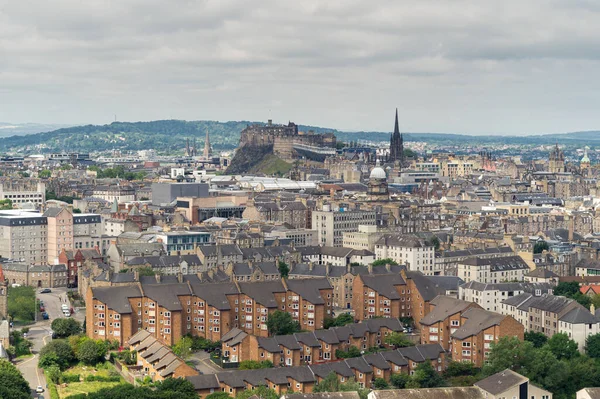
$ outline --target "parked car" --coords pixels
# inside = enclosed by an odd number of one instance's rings
[[[45,320],[48,320],[49,318],[49,316],[47,312],[43,312],[42,314],[42,318]]]
[[[43,294],[46,293],[51,293],[51,289],[47,288],[45,289],[43,289],[39,292]]]
[[[45,308],[42,306],[40,306],[40,312],[45,312]]]
[[[42,393],[44,392],[44,388],[40,385],[41,386],[37,386],[36,391],[36,393]]]

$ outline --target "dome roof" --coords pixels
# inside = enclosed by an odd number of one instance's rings
[[[386,173],[381,167],[377,166],[371,171],[370,175],[370,179],[386,179],[387,177]]]

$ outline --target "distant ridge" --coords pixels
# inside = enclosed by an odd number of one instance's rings
[[[264,122],[236,121],[222,122],[210,121],[158,120],[146,122],[116,122],[106,125],[91,125],[67,127],[42,133],[29,134],[25,133],[9,135],[7,131],[15,128],[1,128],[11,124],[0,124],[0,151],[20,151],[26,153],[33,153],[59,151],[102,151],[115,149],[126,150],[137,150],[155,148],[159,150],[176,151],[183,149],[186,138],[195,139],[198,147],[202,149],[207,128],[210,134],[212,146],[217,150],[232,149],[237,147],[241,130],[249,124]],[[501,144],[545,145],[554,143],[578,145],[586,144],[600,145],[600,131],[586,131],[558,134],[519,136],[508,136],[472,135],[445,133],[404,133],[405,141],[424,141],[441,144],[472,145]],[[376,141],[389,141],[390,132],[345,132],[335,129],[303,125],[299,125],[299,129],[304,131],[313,130],[317,133],[333,132],[339,141],[362,140]]]

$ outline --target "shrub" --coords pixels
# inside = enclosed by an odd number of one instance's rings
[[[62,374],[61,381],[63,383],[69,383],[80,382],[80,375],[78,374]]]

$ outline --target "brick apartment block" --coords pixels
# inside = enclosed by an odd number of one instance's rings
[[[268,315],[276,310],[285,311],[300,323],[302,330],[313,331],[322,328],[325,316],[331,314],[333,289],[326,279],[288,280],[249,282],[202,283],[195,274],[163,277],[142,277],[139,283],[123,286],[89,287],[86,296],[86,330],[90,338],[116,340],[123,346],[137,331],[146,330],[166,345],[172,345],[187,334],[204,337],[213,341],[220,341],[222,336],[233,328],[238,328],[248,334],[264,337],[268,336],[266,322]]]
[[[421,327],[421,343],[439,343],[444,349],[450,353],[454,361],[469,361],[478,367],[482,367],[489,353],[491,344],[497,342],[503,336],[515,336],[522,340],[524,339],[524,327],[512,317],[485,310],[475,303],[460,300],[444,296],[438,296],[431,301],[431,312],[420,321]]]

